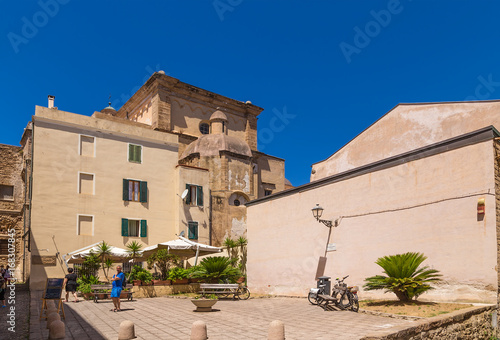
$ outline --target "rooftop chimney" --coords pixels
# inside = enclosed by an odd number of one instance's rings
[[[55,96],[49,95],[48,96],[48,108],[54,108],[54,102]]]

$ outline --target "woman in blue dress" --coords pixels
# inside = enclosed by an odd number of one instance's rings
[[[114,305],[114,309],[110,310],[114,312],[121,311],[120,306],[120,296],[122,289],[123,280],[125,279],[125,276],[120,265],[116,266],[117,271],[117,275],[116,273],[111,280],[113,281],[112,286],[111,297]]]

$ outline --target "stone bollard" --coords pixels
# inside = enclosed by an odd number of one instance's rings
[[[195,321],[192,326],[190,340],[204,340],[208,339],[207,332],[207,328],[205,322],[204,322],[200,320],[199,321]]]
[[[56,308],[54,300],[46,300],[46,304],[47,308],[48,309],[52,307],[52,308]]]
[[[61,321],[60,315],[56,312],[51,312],[53,313],[49,313],[47,317],[47,329],[50,329],[50,325],[55,321]]]
[[[120,323],[118,335],[118,340],[125,340],[134,339],[135,337],[135,331],[134,324],[133,322],[129,320],[125,320]]]
[[[49,330],[49,340],[58,339],[64,339],[65,337],[65,326],[63,322],[59,320],[60,321],[55,320],[57,321],[52,322],[50,327]]]
[[[274,320],[276,321],[271,322],[269,329],[268,338],[268,340],[284,340],[285,338],[285,330],[284,323],[278,320]]]

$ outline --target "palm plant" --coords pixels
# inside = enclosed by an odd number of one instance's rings
[[[132,260],[135,258],[139,257],[141,254],[141,248],[144,246],[138,242],[134,240],[126,244],[127,250],[127,252]]]
[[[108,279],[108,273],[111,266],[111,265],[108,266],[109,262],[109,260],[107,264],[106,261],[107,258],[108,260],[111,255],[111,251],[112,247],[104,241],[101,241],[103,242],[96,246],[97,250],[97,251],[96,255],[100,258],[101,262],[101,266],[103,270],[103,271],[107,281]]]
[[[237,245],[235,241],[228,237],[226,237],[223,243],[223,246],[226,247],[228,255],[231,260],[234,258],[232,249],[238,246]]]
[[[243,274],[246,274],[246,266],[247,258],[246,245],[248,244],[248,240],[244,237],[240,236],[237,240],[235,245],[240,247],[240,260],[239,267]]]
[[[417,299],[419,295],[433,288],[428,284],[439,282],[441,276],[438,270],[428,268],[428,266],[418,267],[428,258],[421,253],[409,252],[407,253],[381,257],[375,263],[382,267],[387,276],[379,275],[371,277],[365,279],[366,283],[363,287],[367,290],[385,290],[385,292],[394,292],[401,302],[410,302],[413,298]]]
[[[233,267],[231,259],[227,257],[216,256],[212,257],[205,258],[201,261],[197,269],[191,273],[191,276],[195,278],[200,278],[212,283],[224,283],[227,281],[231,282],[235,282],[241,275],[241,271]]]

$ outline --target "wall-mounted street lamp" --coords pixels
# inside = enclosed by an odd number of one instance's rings
[[[327,253],[331,234],[332,227],[337,227],[338,225],[338,220],[333,221],[331,220],[327,220],[321,219],[324,210],[319,204],[315,204],[317,205],[312,209],[313,216],[318,222],[322,223],[329,228],[329,232],[325,251],[325,258]]]

